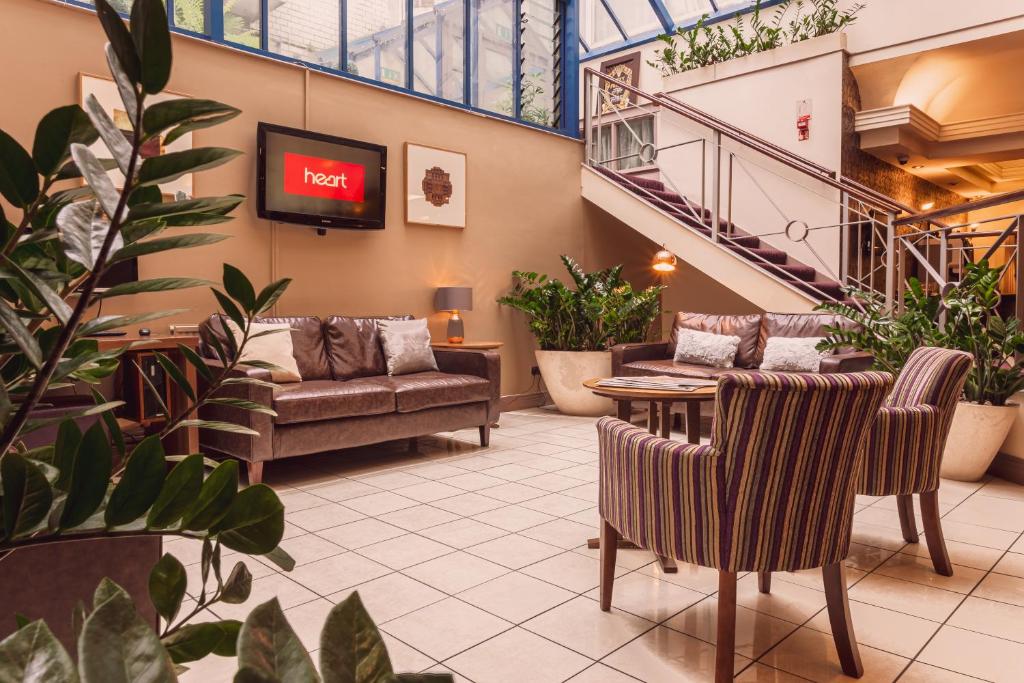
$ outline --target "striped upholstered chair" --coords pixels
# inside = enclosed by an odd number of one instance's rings
[[[847,604],[844,560],[849,549],[854,500],[854,485],[869,428],[893,382],[890,375],[876,372],[820,375],[746,372],[720,377],[711,445],[689,445],[659,438],[618,419],[604,418],[597,423],[600,440],[601,609],[611,608],[617,542],[620,536],[656,554],[719,570],[716,682],[732,681],[735,636],[737,571],[790,571],[823,567],[830,620],[843,671],[858,678],[863,672]]]
[[[914,351],[901,372],[872,430],[866,448],[863,470],[857,488],[859,494],[878,496],[895,495],[903,536],[908,543],[917,543],[919,539],[913,507],[913,493],[919,495],[926,540],[935,571],[940,575],[951,576],[953,572],[944,541],[939,515],[937,499],[941,461],[952,418],[972,363],[970,355],[962,351],[924,347]]]

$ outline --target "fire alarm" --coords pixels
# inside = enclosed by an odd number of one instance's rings
[[[797,114],[796,125],[799,141],[805,141],[809,139],[810,132],[811,110],[811,100],[801,100],[797,102]]]

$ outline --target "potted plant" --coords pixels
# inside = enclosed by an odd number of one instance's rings
[[[528,317],[528,324],[539,345],[536,356],[541,375],[552,399],[560,412],[570,415],[603,415],[611,410],[611,401],[594,395],[581,384],[586,379],[609,376],[611,372],[611,354],[609,350],[614,344],[646,341],[653,323],[660,313],[660,294],[664,287],[659,285],[636,291],[621,276],[621,265],[587,274],[571,257],[563,255],[561,259],[571,277],[575,288],[536,272],[514,271],[511,293],[498,299],[498,303],[524,312]]]
[[[820,308],[845,315],[861,325],[860,331],[829,330],[830,336],[822,343],[821,348],[835,349],[849,346],[874,353],[877,368],[898,374],[911,351],[920,346],[935,346],[962,350],[972,355],[974,361],[965,386],[964,395],[955,412],[946,444],[941,470],[942,477],[964,481],[976,481],[984,475],[1007,436],[1018,411],[1017,406],[1008,402],[1013,395],[1024,388],[1024,332],[1017,317],[1004,318],[998,311],[1001,270],[982,262],[966,265],[963,280],[940,297],[926,294],[916,278],[909,281],[902,312],[889,312],[878,297],[860,292],[853,292],[863,310],[840,303],[825,303]]]
[[[35,595],[34,611],[60,604],[63,591],[80,575],[118,560],[117,546],[167,536],[192,539],[202,546],[199,576],[192,577],[170,552],[151,565],[134,567],[145,579],[134,596],[106,577],[54,618],[72,625],[62,643],[40,615],[5,615],[0,643],[0,681],[175,681],[187,663],[209,656],[238,657],[237,681],[308,681],[374,683],[453,680],[448,674],[394,674],[382,638],[355,593],[331,610],[321,636],[319,672],[274,598],[254,608],[243,621],[214,618],[207,610],[218,603],[241,604],[249,598],[253,580],[244,560],[222,566],[222,552],[261,556],[288,572],[295,563],[279,545],[284,533],[284,507],[272,488],[259,484],[240,489],[237,460],[211,461],[199,453],[165,453],[162,437],[179,428],[195,426],[257,438],[261,435],[243,425],[196,420],[197,408],[219,401],[245,411],[273,412],[271,407],[219,395],[217,389],[231,383],[266,383],[234,372],[255,318],[273,306],[290,283],[284,278],[257,290],[240,270],[224,264],[222,285],[211,288],[223,314],[237,323],[242,336],[215,350],[221,362],[209,364],[184,345],[180,351],[205,384],[198,392],[165,356],[156,356],[189,401],[170,412],[155,388],[150,387],[167,420],[162,431],[129,445],[112,411],[121,404],[92,389],[93,404],[58,417],[55,438],[29,448],[25,436],[51,424],[40,416],[52,389],[80,383],[94,386],[117,370],[124,348],[102,352],[90,334],[156,319],[177,311],[98,316],[91,313],[101,299],[216,284],[187,276],[149,279],[97,291],[97,284],[108,268],[119,260],[215,243],[226,235],[176,230],[226,223],[242,196],[165,199],[158,184],[229,162],[238,152],[208,146],[143,158],[142,149],[158,135],[166,140],[230,120],[239,110],[207,99],[173,99],[150,104],[171,77],[171,39],[163,0],[134,0],[129,28],[106,0],[96,0],[96,11],[108,39],[106,58],[132,126],[127,136],[96,101],[54,109],[40,120],[30,151],[0,130],[0,193],[15,210],[9,218],[0,211],[0,411],[0,573],[21,551],[72,546],[73,567]],[[123,174],[123,188],[116,188],[106,171],[116,166]],[[98,159],[91,146],[99,140],[111,159]]]

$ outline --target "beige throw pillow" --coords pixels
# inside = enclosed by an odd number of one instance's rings
[[[816,349],[817,344],[822,341],[823,337],[788,338],[784,337],[768,337],[759,370],[787,372],[803,372],[818,373],[822,358],[831,355],[829,351],[821,352]]]
[[[386,360],[388,375],[399,375],[439,369],[430,345],[430,336],[425,318],[414,320],[378,320],[381,343]]]
[[[249,361],[261,361],[276,365],[280,369],[270,370],[273,382],[281,383],[298,382],[302,380],[293,352],[290,324],[284,323],[254,323],[250,323],[250,336],[240,357],[242,363]],[[225,323],[238,344],[242,343],[243,331],[232,321],[225,318]],[[273,333],[260,335],[263,331]]]
[[[677,336],[677,345],[674,356],[674,361],[682,363],[694,363],[717,368],[733,368],[741,337],[728,335],[722,335],[687,329],[680,329]]]

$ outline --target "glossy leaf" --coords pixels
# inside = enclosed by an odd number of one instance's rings
[[[10,539],[30,531],[47,517],[53,498],[51,486],[39,466],[16,452],[8,452],[0,458],[0,476],[2,476],[2,501],[4,537]]]
[[[110,298],[132,294],[178,290],[210,285],[211,281],[198,278],[167,277],[121,283],[113,286],[98,294],[102,298]]]
[[[320,666],[324,683],[361,683],[365,681],[385,681],[394,674],[386,646],[376,626],[361,601],[358,592],[353,592],[330,611],[322,631],[320,641]]]
[[[142,368],[137,361],[132,360],[132,363],[135,367],[139,377],[142,379],[144,384],[150,395],[157,404],[161,413],[167,420],[171,420],[171,414],[161,390],[157,388],[150,377]]]
[[[149,158],[142,163],[138,176],[139,183],[145,185],[165,183],[175,180],[186,174],[193,173],[217,167],[239,156],[240,152],[231,149],[214,147],[205,147],[169,153]]]
[[[125,439],[119,422],[112,411],[104,411],[101,415],[108,432],[114,441],[114,445],[119,453],[123,456],[126,452]],[[97,389],[93,388],[91,390],[96,405],[100,405],[107,402],[105,398]]]
[[[120,249],[112,260],[121,261],[140,256],[176,249],[192,248],[216,243],[228,239],[227,235],[212,233],[191,233],[187,234],[177,235],[169,237],[156,238],[141,242],[135,242]]]
[[[240,631],[238,643],[238,663],[241,668],[249,668],[270,680],[277,680],[281,683],[308,683],[319,681],[319,677],[305,648],[288,623],[277,599],[273,599],[258,606],[247,617]]]
[[[197,419],[181,420],[174,429],[179,429],[189,427],[196,427],[202,429],[208,429],[217,431],[252,436],[260,436],[259,432],[244,426],[228,422]]]
[[[78,645],[80,670],[83,683],[171,683],[177,681],[171,660],[151,627],[137,613],[134,605],[128,595],[122,590],[113,594],[95,608],[85,621]]]
[[[187,575],[184,567],[178,559],[169,553],[165,553],[162,557],[153,567],[149,575],[148,584],[150,599],[158,614],[167,622],[173,621],[179,610],[187,588]]]
[[[207,400],[208,404],[226,405],[253,412],[274,416],[278,415],[276,411],[262,404],[250,400],[227,397],[215,397]]]
[[[80,336],[86,336],[108,330],[115,329],[179,314],[187,311],[187,309],[172,309],[170,310],[149,312],[137,314],[100,316],[84,323],[80,329]]]
[[[129,164],[132,154],[132,145],[111,118],[94,95],[90,94],[85,99],[85,110],[89,118],[122,174],[127,175]]]
[[[240,110],[234,107],[211,100],[187,98],[167,100],[155,103],[146,108],[143,118],[143,128],[147,135],[156,134],[186,123],[227,116],[232,117],[239,114]]]
[[[198,375],[209,381],[213,381],[214,377],[209,367],[203,358],[191,348],[182,344],[178,344],[177,347],[179,351],[183,356],[195,369]]]
[[[237,326],[239,330],[245,330],[247,327],[247,318],[229,297],[215,288],[210,288],[225,315]],[[236,341],[229,327],[224,323],[225,330],[228,334],[225,337],[232,346],[232,352],[238,351],[234,347]]]
[[[166,528],[178,521],[198,496],[203,484],[203,456],[197,453],[188,456],[174,467],[166,478],[159,496],[152,506],[147,518],[147,527],[156,529]]]
[[[82,434],[76,422],[71,419],[65,419],[59,424],[54,449],[54,457],[53,464],[61,472],[54,486],[66,492],[70,483],[77,451],[82,438]]]
[[[75,683],[79,680],[74,664],[67,652],[42,620],[36,620],[20,628],[0,642],[0,679],[6,683],[27,683],[46,682]]]
[[[220,197],[198,198],[167,202],[142,203],[133,206],[128,217],[130,221],[173,216],[195,213],[228,213],[244,201],[244,197],[240,195],[228,195]]]
[[[124,105],[124,111],[129,112],[136,112],[138,105],[138,92],[137,88],[121,67],[119,60],[112,44],[108,43],[105,47],[105,54],[109,70],[114,79],[116,85]]]
[[[119,526],[133,522],[143,516],[159,496],[166,474],[166,463],[164,457],[164,449],[156,434],[142,440],[134,449],[128,457],[122,477],[113,490],[105,511],[105,522],[108,527]]]
[[[278,547],[269,552],[262,555],[284,571],[292,571],[295,566],[295,560],[288,553],[278,546]]]
[[[169,144],[189,133],[197,130],[215,126],[230,120],[236,117],[237,113],[230,112],[216,116],[212,116],[201,119],[192,120],[175,127],[167,133],[164,139],[165,144]]]
[[[233,656],[236,650],[236,639],[242,623],[236,620],[225,620],[214,622],[204,622],[186,625],[174,633],[164,638],[162,642],[175,663],[181,663],[199,660],[211,654],[217,654],[221,656]]]
[[[255,308],[257,314],[265,312],[272,308],[283,294],[292,281],[292,278],[282,278],[271,283],[264,287],[257,297]]]
[[[131,34],[120,16],[109,4],[106,0],[96,0],[96,10],[104,30],[119,64],[125,75],[132,83],[139,83],[141,75],[141,66]]]
[[[272,489],[262,484],[256,484],[248,487],[239,492],[226,515],[216,526],[213,531],[218,534],[218,538],[225,547],[248,554],[262,554],[271,552],[277,547],[283,537],[284,527],[284,507]]]
[[[37,126],[31,154],[36,167],[43,176],[54,175],[70,158],[70,144],[75,143],[90,145],[97,139],[97,133],[83,109],[77,105],[68,105],[51,110],[42,118]]]
[[[97,422],[85,432],[75,455],[67,496],[59,522],[60,529],[73,528],[85,522],[97,509],[104,499],[112,468],[112,456],[110,446],[101,422]]]
[[[23,284],[36,296],[44,302],[49,309],[62,324],[67,324],[72,312],[71,307],[46,283],[33,273],[24,269],[17,263],[9,258],[5,258],[7,267],[12,271],[19,281]]]
[[[171,43],[167,13],[161,0],[135,0],[130,17],[130,31],[139,57],[141,70],[140,81],[145,93],[154,94],[161,92],[169,80],[172,60]]]
[[[111,228],[111,224],[104,215],[96,210],[96,204],[91,201],[68,204],[57,214],[57,223],[65,255],[71,260],[83,265],[89,271],[94,270],[102,247]],[[123,239],[118,234],[114,239],[109,253],[113,253],[123,245]]]
[[[223,263],[223,281],[226,292],[248,312],[253,312],[256,305],[256,293],[251,283],[241,270],[229,264]]]
[[[0,130],[0,194],[12,204],[22,208],[27,207],[35,200],[38,195],[40,187],[36,168],[31,156],[18,142],[4,131]]]
[[[243,562],[237,562],[229,575],[223,584],[220,600],[229,604],[239,604],[245,602],[248,598],[251,592],[253,577]]]
[[[196,402],[196,396],[191,384],[181,368],[173,361],[164,354],[159,352],[155,352],[155,356],[158,362],[179,389],[192,401]]]
[[[42,354],[38,342],[19,317],[6,302],[0,302],[0,325],[22,352],[29,363],[38,369],[42,364]]]
[[[236,495],[238,487],[238,461],[231,459],[223,462],[208,476],[204,482],[197,498],[184,517],[182,527],[191,530],[206,530],[216,524],[227,512]]]
[[[107,173],[107,169],[87,146],[74,142],[71,146],[71,152],[73,160],[109,219],[114,220],[120,199],[120,195]]]

